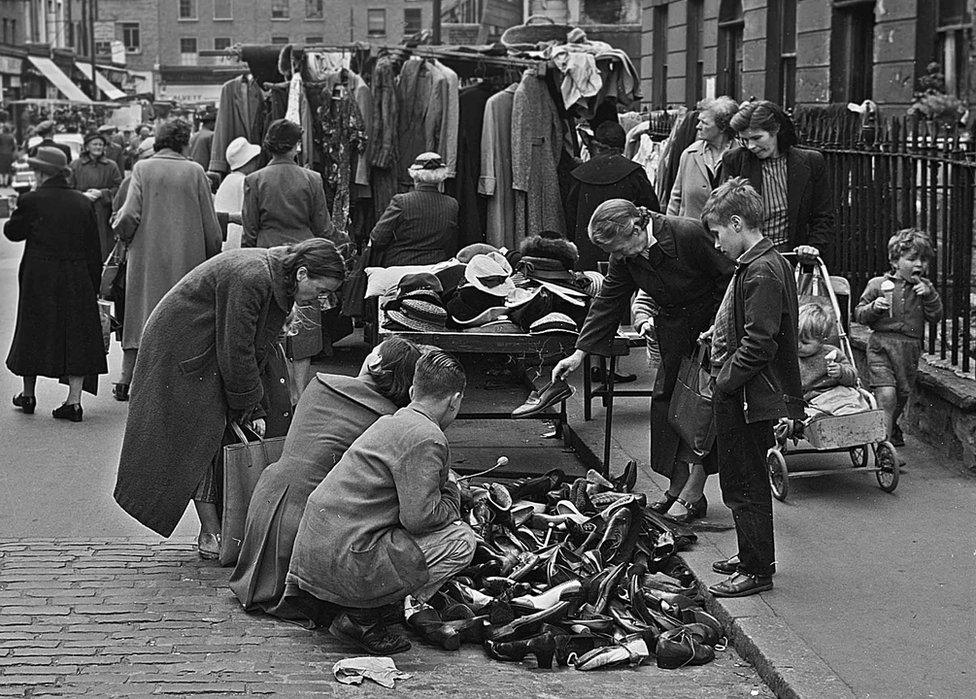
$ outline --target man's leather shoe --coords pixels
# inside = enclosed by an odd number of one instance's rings
[[[633,517],[630,508],[620,508],[609,519],[603,536],[596,548],[600,551],[603,560],[609,562],[613,560],[615,555],[624,543],[629,531]]]
[[[68,420],[72,422],[81,422],[83,419],[83,410],[81,404],[68,404],[66,403],[52,411],[52,416],[56,419],[61,419]]]
[[[731,558],[713,562],[712,567],[713,571],[722,574],[731,576],[737,573],[740,562],[738,554],[734,554]],[[775,564],[770,566],[770,576],[775,575]]]
[[[24,396],[22,393],[12,398],[12,402],[14,406],[19,408],[26,414],[32,414],[35,412],[36,404],[36,396]]]
[[[407,651],[411,647],[409,641],[397,634],[391,632],[377,622],[366,624],[354,621],[347,612],[339,615],[333,622],[329,630],[332,635],[372,655],[390,655]]]
[[[565,472],[560,469],[554,469],[541,476],[524,480],[516,483],[508,488],[513,500],[529,500],[539,502],[545,502],[546,493],[558,487],[566,478]]]
[[[215,560],[219,557],[221,540],[219,533],[201,533],[198,537],[197,545],[200,558],[204,560]]]
[[[738,572],[727,579],[708,588],[715,597],[729,598],[749,596],[772,589],[773,585],[771,577],[765,577],[755,576],[741,572]]]
[[[533,391],[522,405],[516,408],[512,413],[512,418],[520,418],[531,417],[543,412],[554,405],[571,397],[576,390],[563,379],[557,379],[538,392]]]
[[[658,667],[664,669],[674,669],[691,665],[702,665],[714,660],[714,649],[700,641],[700,637],[686,627],[682,626],[662,633],[658,639],[655,651]]]

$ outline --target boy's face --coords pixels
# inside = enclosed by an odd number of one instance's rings
[[[916,281],[924,273],[925,261],[919,256],[917,252],[912,251],[904,254],[892,263],[894,275],[906,281]]]
[[[745,243],[742,233],[742,226],[737,216],[732,216],[729,221],[724,224],[714,220],[710,220],[706,222],[707,227],[714,237],[716,248],[734,262],[745,252]]]
[[[798,337],[797,347],[798,355],[801,357],[807,357],[812,356],[819,352],[823,345],[823,341],[821,338],[809,337],[802,335]]]

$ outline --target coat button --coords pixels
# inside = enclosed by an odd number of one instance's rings
[[[286,379],[285,378],[281,378],[280,381],[281,384],[285,384],[286,383]]]
[[[284,418],[289,416],[289,411],[288,413],[287,411],[283,413]]]

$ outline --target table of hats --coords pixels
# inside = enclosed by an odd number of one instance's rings
[[[511,333],[504,334],[469,332],[416,332],[386,329],[383,322],[385,312],[379,309],[375,340],[379,342],[395,334],[418,344],[431,345],[456,354],[496,354],[538,356],[566,356],[574,351],[578,333],[563,332],[550,334]],[[604,431],[605,444],[603,470],[605,475],[609,467],[609,446],[611,442],[614,388],[612,378],[605,387],[606,413]],[[617,358],[630,354],[630,344],[628,339],[622,336],[616,336],[611,344],[608,365],[608,376],[613,377],[616,368]],[[545,412],[532,416],[537,419],[556,419],[556,435],[562,437],[562,428],[567,423],[566,404],[563,400],[558,413]],[[458,417],[465,419],[512,419],[512,414],[510,409],[506,411],[469,413],[462,412]]]

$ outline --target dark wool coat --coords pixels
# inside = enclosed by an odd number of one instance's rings
[[[117,192],[122,180],[122,175],[115,162],[105,157],[94,160],[87,153],[70,163],[73,188],[80,192],[84,192],[90,189],[100,189],[100,198],[94,201],[94,205],[99,231],[102,259],[106,259],[114,246],[114,234],[111,229],[110,222],[113,206],[113,199]]]
[[[41,376],[56,378],[106,373],[107,369],[97,299],[101,270],[101,262],[97,223],[91,202],[81,194],[71,189],[64,177],[51,178],[34,191],[21,194],[16,209],[4,227],[4,235],[12,241],[26,241],[19,273],[19,300],[13,341],[6,363],[11,372],[19,376]]]
[[[436,185],[418,184],[414,191],[395,195],[369,236],[378,259],[377,266],[428,265],[448,260],[457,252],[458,236],[458,204],[456,200],[438,191]]]
[[[201,264],[185,276],[159,303],[146,324],[135,368],[132,391],[114,498],[122,508],[143,524],[162,535],[169,536],[181,518],[193,494],[219,449],[228,417],[252,410],[260,403],[264,392],[260,377],[259,364],[277,340],[293,302],[281,264],[286,248],[229,250]]]
[[[834,239],[834,209],[823,156],[819,151],[793,146],[787,152],[787,195],[790,250],[800,245],[810,245],[818,248],[822,257],[829,262]],[[725,154],[723,158],[723,170],[725,178],[746,177],[758,193],[762,193],[763,178],[761,161],[746,148],[738,148]]]
[[[589,240],[588,225],[593,213],[599,205],[611,199],[620,198],[656,212],[660,211],[659,201],[643,168],[638,164],[617,153],[595,157],[571,171],[573,182],[566,205],[568,237],[577,245],[580,255],[577,269],[582,270],[598,271],[597,262],[608,260],[608,255]]]
[[[414,537],[436,532],[460,517],[460,495],[457,485],[447,480],[450,461],[447,440],[439,426],[427,415],[410,405],[389,416],[381,417],[357,439],[310,497],[300,524],[286,580],[323,601],[350,608],[373,608],[400,601],[426,584],[429,578],[426,560]]]
[[[668,423],[669,406],[682,358],[693,355],[699,334],[710,326],[732,275],[733,265],[723,254],[716,250],[710,235],[696,220],[654,214],[654,236],[659,241],[648,250],[648,260],[641,256],[611,259],[608,273],[600,293],[593,301],[576,346],[586,352],[606,356],[620,319],[620,310],[629,307],[631,297],[638,289],[648,293],[661,308],[655,324],[662,362],[653,389],[651,408],[651,467],[657,472],[670,477],[681,439]],[[713,457],[706,460],[706,471],[715,472],[716,464]]]
[[[331,471],[352,443],[381,416],[395,413],[396,406],[363,381],[352,377],[319,373],[306,388],[296,408],[294,421],[287,435],[280,460],[262,472],[251,498],[240,556],[230,580],[230,587],[246,611],[258,610],[307,625],[308,618],[285,599],[285,580],[299,526],[309,496]]]

